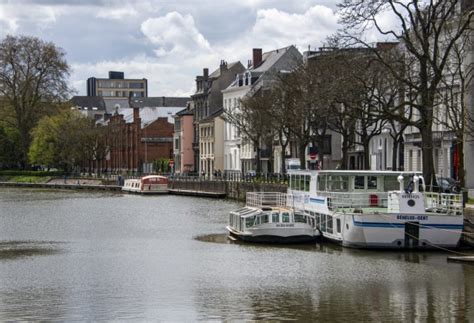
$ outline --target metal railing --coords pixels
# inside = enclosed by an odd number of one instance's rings
[[[462,194],[439,193],[427,192],[424,193],[425,199],[425,207],[427,212],[432,213],[451,215],[459,215],[463,214],[463,207]]]
[[[291,195],[285,193],[275,192],[248,192],[246,195],[246,205],[253,207],[286,207],[288,198],[291,198]]]
[[[388,192],[373,192],[355,193],[333,192],[321,192],[321,196],[327,197],[328,208],[334,210],[349,208],[352,209],[383,208],[387,208],[388,204]]]

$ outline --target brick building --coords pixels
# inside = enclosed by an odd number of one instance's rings
[[[126,104],[116,108],[115,112],[111,113],[109,118],[103,122],[103,126],[107,127],[109,149],[109,153],[105,163],[105,167],[108,171],[117,172],[128,171],[150,173],[154,171],[153,167],[153,163],[161,159],[173,159],[173,150],[174,114],[186,106],[188,98],[169,98],[161,97],[152,102],[151,98],[141,101],[131,101]]]

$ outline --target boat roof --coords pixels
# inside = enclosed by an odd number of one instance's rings
[[[143,177],[140,179],[144,179],[157,178],[162,178],[167,179],[168,177],[160,175],[148,175]]]

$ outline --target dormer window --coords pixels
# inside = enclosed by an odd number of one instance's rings
[[[245,85],[251,85],[251,74],[250,72],[246,72],[245,79]]]

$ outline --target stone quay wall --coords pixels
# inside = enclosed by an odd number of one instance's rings
[[[170,189],[188,190],[190,191],[205,192],[224,193],[227,198],[233,199],[241,201],[245,201],[246,193],[249,192],[280,192],[285,193],[287,190],[287,184],[271,183],[243,182],[235,181],[207,180],[180,180],[171,180],[169,184]]]

